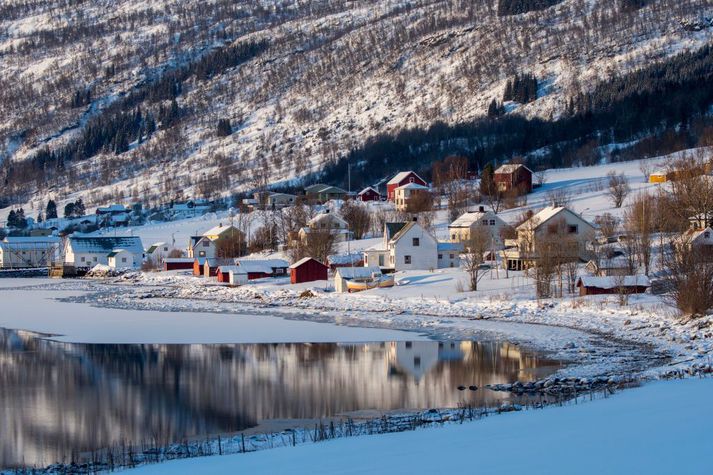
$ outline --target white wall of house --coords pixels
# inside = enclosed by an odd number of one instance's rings
[[[77,267],[92,267],[98,264],[108,265],[108,254],[83,252],[75,253],[72,251],[70,246],[67,251],[65,259],[65,263]]]
[[[215,242],[205,237],[196,242],[189,250],[189,257],[197,258],[201,257],[212,258],[216,258],[216,249]]]
[[[141,262],[135,262],[133,254],[128,251],[124,250],[120,250],[110,257],[108,257],[108,266],[113,269],[134,269],[140,267]]]
[[[437,249],[437,240],[419,225],[416,224],[399,236],[397,241],[393,242],[390,249],[390,263],[396,271],[405,270],[426,270],[438,268]]]
[[[470,240],[472,233],[479,229],[484,229],[490,233],[493,243],[496,248],[502,247],[503,243],[502,234],[502,230],[506,228],[508,224],[492,211],[487,211],[483,213],[478,213],[478,215],[468,227],[449,226],[449,237],[451,242],[464,242]]]
[[[438,268],[456,268],[460,267],[460,255],[457,251],[451,250],[438,250]]]

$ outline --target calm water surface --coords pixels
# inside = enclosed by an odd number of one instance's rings
[[[457,386],[531,380],[551,374],[562,366],[536,353],[505,342],[446,342],[426,341],[349,344],[130,345],[96,345],[49,342],[23,332],[0,330],[0,467],[37,466],[70,461],[73,454],[132,441],[156,440],[163,444],[191,438],[239,431],[269,420],[323,418],[360,410],[388,410],[456,407],[461,404],[490,405],[507,400],[509,395],[486,390],[458,391]]]

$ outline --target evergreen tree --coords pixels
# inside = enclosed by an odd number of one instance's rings
[[[10,210],[7,220],[7,226],[12,228],[16,227],[16,214],[15,210]]]
[[[494,167],[489,161],[483,168],[480,179],[480,193],[485,196],[488,196],[494,189]]]
[[[219,120],[217,126],[217,137],[224,137],[229,136],[232,132],[232,127],[229,119],[225,118]]]
[[[45,212],[45,215],[46,219],[54,219],[58,217],[57,214],[57,209],[56,204],[54,200],[50,199],[47,204]]]
[[[64,216],[68,218],[70,218],[74,216],[74,210],[75,204],[71,202],[65,205],[64,210]]]
[[[85,207],[81,198],[78,198],[74,204],[74,215],[78,217],[86,215],[85,214]]]

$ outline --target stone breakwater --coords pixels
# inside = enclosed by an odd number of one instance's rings
[[[631,378],[612,376],[610,377],[580,378],[573,377],[565,378],[551,377],[537,381],[523,382],[518,381],[513,383],[486,385],[485,388],[495,391],[504,392],[510,392],[517,395],[528,395],[576,396],[574,395],[595,391],[602,391],[620,389],[633,386],[639,383],[639,381]]]

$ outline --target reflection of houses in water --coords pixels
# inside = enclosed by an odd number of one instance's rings
[[[390,342],[389,356],[388,361],[390,375],[404,372],[409,374],[418,381],[432,369],[440,361],[458,361],[463,359],[464,355],[459,342],[410,341]]]

